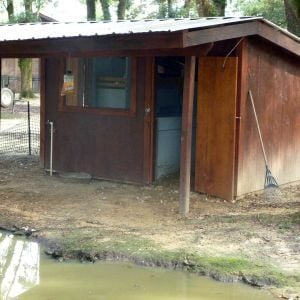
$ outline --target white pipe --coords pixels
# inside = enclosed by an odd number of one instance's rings
[[[47,124],[51,125],[50,126],[50,176],[54,175],[53,174],[53,128],[54,130],[53,126],[53,122],[47,121]]]

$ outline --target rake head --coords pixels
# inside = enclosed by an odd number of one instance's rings
[[[265,182],[264,186],[265,190],[267,188],[278,188],[279,186],[276,180],[272,175],[270,170],[267,165],[266,167]]]

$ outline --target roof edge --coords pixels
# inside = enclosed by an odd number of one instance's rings
[[[298,56],[300,56],[300,38],[293,34],[287,31],[267,20],[263,19],[263,20],[259,21],[258,31],[257,35],[288,51]]]
[[[300,37],[299,37],[296,35],[283,28],[268,20],[264,18],[263,18],[259,21],[261,21],[266,24],[270,26],[289,37],[300,43]]]
[[[259,19],[251,20],[251,19],[247,22],[236,24],[231,24],[220,26],[213,27],[202,29],[201,28],[191,31],[187,31],[184,35],[184,43],[183,47],[189,47],[207,43],[220,41],[229,39],[253,36],[257,35],[290,52],[300,57],[300,38],[267,20],[261,18]]]

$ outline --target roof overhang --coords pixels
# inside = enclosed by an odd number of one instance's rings
[[[291,34],[270,22],[260,18],[214,18],[210,19],[188,20],[183,19],[162,21],[158,20],[148,21],[135,21],[99,23],[95,22],[76,23],[76,28],[72,27],[74,23],[49,23],[4,25],[0,26],[0,57],[41,57],[57,55],[87,55],[117,53],[127,51],[134,55],[141,55],[155,52],[155,50],[171,54],[175,51],[181,51],[203,45],[204,49],[209,44],[220,41],[251,36],[259,36],[300,57],[299,38]]]

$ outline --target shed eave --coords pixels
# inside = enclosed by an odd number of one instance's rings
[[[260,19],[255,21],[243,22],[244,23],[226,25],[210,28],[196,30],[194,29],[185,31],[183,37],[183,47],[188,47],[230,39],[237,38],[247,37],[256,35],[261,37],[286,50],[300,57],[300,38],[290,33],[276,25],[264,19]]]
[[[10,25],[3,25],[2,30],[4,26],[9,29],[16,28],[15,38],[5,35],[0,40],[0,57],[38,57],[68,55],[89,55],[88,53],[98,54],[109,53],[119,53],[123,51],[135,53],[155,50],[165,52],[170,51],[170,53],[175,49],[179,50],[230,39],[254,36],[259,36],[284,49],[300,57],[299,38],[270,22],[262,18],[246,18],[215,18],[215,22],[210,22],[210,19],[196,20],[183,20],[181,21],[171,20],[159,21],[161,20],[149,21],[152,25],[142,30],[142,25],[147,23],[147,21],[137,21],[137,27],[134,22],[126,21],[127,29],[116,31],[109,31],[104,22],[99,24],[96,23],[98,22],[83,24],[82,31],[79,30],[81,24],[77,24],[77,29],[76,34],[72,31],[65,35],[64,32],[55,32],[49,35],[46,32],[42,35],[34,36],[34,31],[43,26],[47,26],[50,24],[42,25],[38,24]],[[105,32],[97,33],[93,27],[94,32],[88,32],[85,30],[94,24],[104,26]],[[19,30],[25,28],[26,25],[31,31],[26,36],[19,38],[16,34]],[[54,28],[59,29],[59,23],[51,23],[49,28]],[[129,30],[129,23],[135,24],[130,32]],[[71,24],[67,24],[65,29],[67,33]]]

